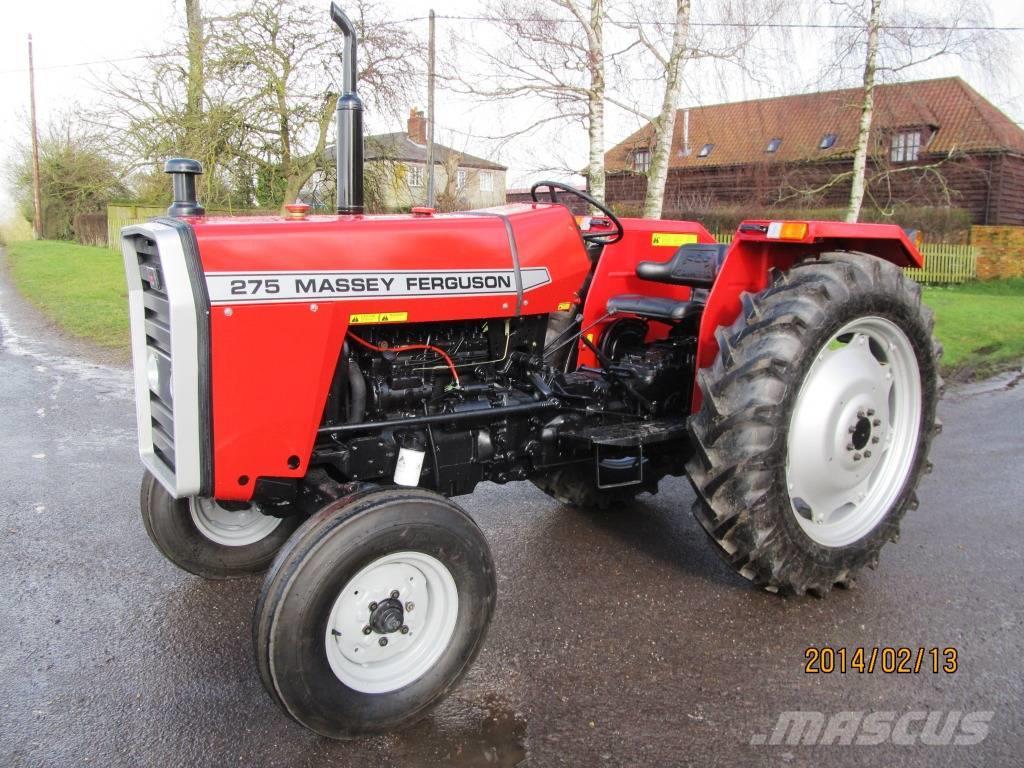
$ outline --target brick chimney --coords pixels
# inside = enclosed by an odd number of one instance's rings
[[[410,112],[407,124],[407,134],[409,139],[415,143],[421,145],[426,145],[427,141],[426,137],[427,121],[422,110],[413,108]]]

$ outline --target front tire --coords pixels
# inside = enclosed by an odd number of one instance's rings
[[[714,364],[697,375],[704,401],[691,422],[696,451],[686,467],[697,494],[693,513],[729,563],[744,577],[773,592],[823,594],[836,585],[847,586],[864,565],[876,565],[882,545],[897,538],[904,513],[917,506],[916,487],[930,466],[927,457],[937,426],[934,413],[941,388],[937,367],[941,349],[932,337],[933,318],[921,303],[920,288],[894,265],[866,254],[828,253],[774,276],[772,286],[757,295],[743,294],[740,317],[716,334],[720,349]]]
[[[380,489],[332,502],[306,522],[280,554],[267,577],[256,606],[253,627],[257,664],[265,687],[282,709],[304,727],[329,738],[344,739],[401,728],[421,718],[455,686],[480,651],[496,601],[496,579],[489,549],[480,529],[459,506],[437,494],[417,489]]]
[[[145,472],[140,489],[140,510],[147,534],[164,557],[187,572],[209,579],[239,578],[266,571],[274,557],[301,521],[297,516],[281,518],[263,514],[257,504],[233,508],[205,498],[174,499],[150,472]]]

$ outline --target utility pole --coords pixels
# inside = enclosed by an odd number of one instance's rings
[[[427,183],[427,197],[426,206],[435,207],[435,181],[434,148],[435,103],[434,99],[435,91],[435,16],[434,9],[429,10],[427,80],[428,94],[427,153],[428,176]]]
[[[43,239],[43,227],[41,203],[39,157],[38,136],[36,118],[36,112],[32,37],[29,33],[28,41],[29,78],[30,84],[30,103],[32,146],[33,178],[34,230],[36,239]]]

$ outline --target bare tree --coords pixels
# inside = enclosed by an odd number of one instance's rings
[[[781,0],[719,0],[703,8],[704,20],[700,34],[695,34],[691,22],[692,0],[649,0],[629,5],[630,14],[614,19],[617,26],[632,33],[646,60],[639,69],[646,72],[645,80],[657,86],[660,92],[657,112],[651,115],[632,92],[636,69],[635,63],[619,61],[619,84],[609,92],[608,101],[646,121],[649,125],[647,149],[650,153],[643,213],[645,217],[658,218],[662,216],[677,114],[684,84],[683,71],[687,62],[699,59],[712,59],[727,66],[737,67],[744,76],[759,76],[747,63],[746,54],[752,42],[767,21],[777,16],[784,4]]]
[[[145,189],[157,188],[159,162],[169,156],[183,153],[203,161],[206,172],[201,180],[203,200],[214,207],[257,204],[276,207],[294,199],[314,172],[332,162],[325,152],[338,91],[340,36],[321,7],[311,8],[299,0],[257,0],[229,5],[221,15],[200,19],[197,0],[186,3],[185,44],[154,55],[143,73],[118,74],[103,86],[108,98],[99,120],[116,133],[118,147]],[[360,34],[360,92],[371,111],[401,111],[418,78],[411,64],[421,54],[418,43],[405,26],[388,20],[386,10],[375,0],[355,0],[348,8]]]
[[[600,199],[605,195],[605,119],[606,59],[604,28],[610,0],[498,0],[487,5],[487,13],[500,37],[500,44],[475,42],[470,34],[456,35],[453,47],[461,51],[459,62],[448,62],[446,78],[455,92],[482,98],[491,103],[508,101],[521,105],[532,103],[540,106],[524,123],[506,127],[495,135],[484,137],[504,142],[516,137],[530,135],[536,142],[538,130],[548,127],[583,126],[588,140],[587,183],[590,193]],[[474,62],[474,68],[467,68],[466,61]]]
[[[952,4],[935,4],[930,11],[915,10],[900,0],[830,0],[828,19],[843,31],[836,36],[834,60],[825,71],[825,77],[844,79],[850,69],[859,70],[861,83],[859,103],[860,117],[853,165],[851,170],[837,175],[828,184],[850,182],[850,193],[846,217],[847,222],[855,222],[859,219],[864,199],[873,182],[883,181],[894,172],[905,173],[916,168],[931,172],[936,171],[934,162],[923,166],[905,166],[895,171],[883,163],[871,173],[868,162],[873,153],[872,127],[875,115],[874,97],[878,83],[901,80],[907,70],[938,59],[953,58],[975,60],[997,58],[1003,41],[999,34],[982,28],[990,26],[991,14],[986,0],[961,0]]]

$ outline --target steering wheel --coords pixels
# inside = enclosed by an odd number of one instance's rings
[[[624,228],[620,220],[606,205],[584,191],[557,181],[541,181],[532,185],[530,192],[534,202],[542,202],[538,197],[538,189],[547,188],[552,203],[558,204],[557,191],[563,191],[571,194],[581,199],[598,210],[611,221],[615,228],[613,232],[599,233],[580,233],[584,242],[605,245],[616,243],[622,239],[624,232]]]

